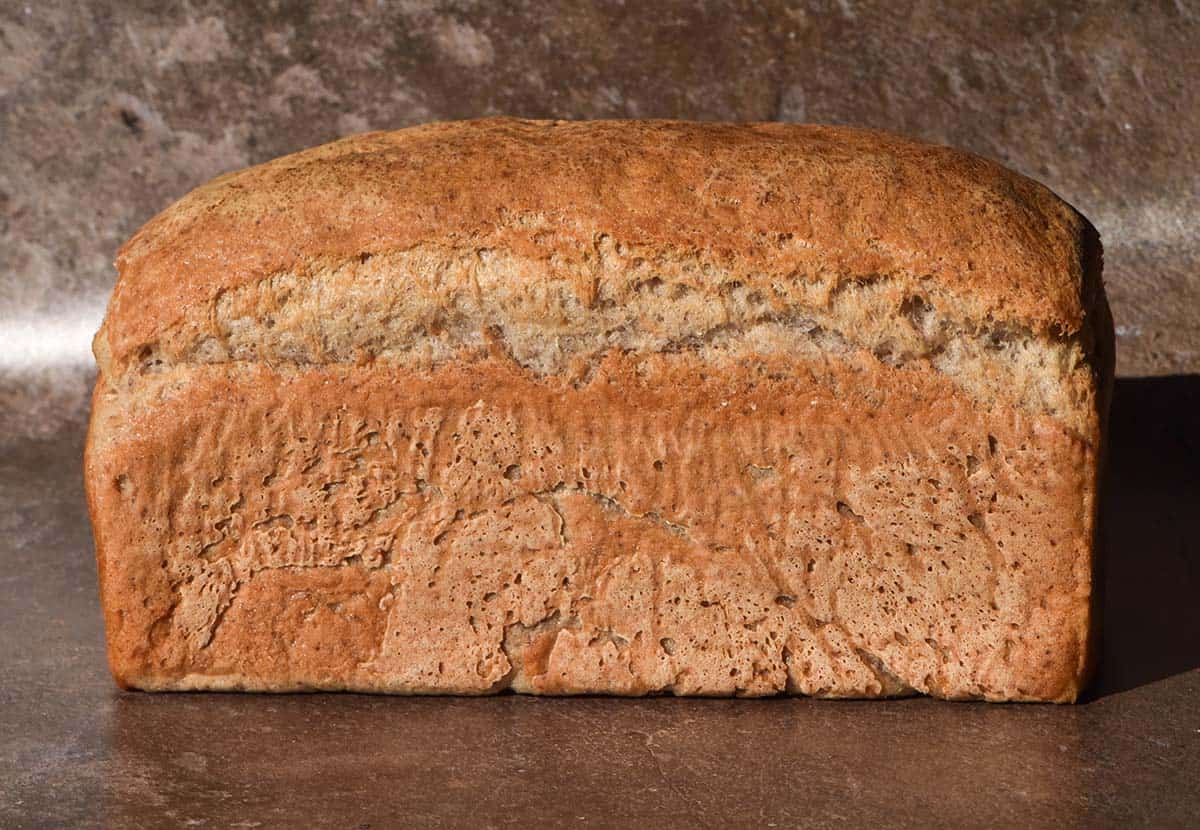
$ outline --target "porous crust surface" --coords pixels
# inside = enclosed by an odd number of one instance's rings
[[[485,693],[503,689],[547,693],[762,695],[787,692],[836,697],[926,693],[955,698],[1074,700],[1086,669],[1091,583],[1090,471],[1096,450],[1051,420],[1012,409],[984,412],[931,370],[879,368],[870,356],[828,363],[716,364],[685,354],[643,357],[609,356],[583,386],[531,375],[502,358],[426,371],[332,366],[284,375],[259,366],[207,367],[160,378],[134,402],[100,386],[95,433],[123,432],[119,446],[92,448],[89,472],[114,672],[122,684],[151,689],[350,689],[366,691]]]

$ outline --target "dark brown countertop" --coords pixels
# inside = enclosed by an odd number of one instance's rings
[[[1105,498],[1106,646],[1099,679],[1087,702],[1074,706],[957,704],[918,699],[888,702],[773,700],[450,698],[409,699],[347,695],[264,696],[121,693],[106,674],[91,543],[80,484],[81,431],[0,446],[0,827],[230,827],[670,826],[1195,826],[1200,816],[1200,496],[1200,376],[1119,381],[1114,403],[1111,465]]]

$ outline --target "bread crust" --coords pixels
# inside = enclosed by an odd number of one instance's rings
[[[920,692],[954,698],[1072,700],[1086,672],[1091,584],[1090,477],[1096,450],[1059,425],[1012,410],[984,412],[929,369],[880,369],[872,359],[808,365],[721,366],[682,354],[644,358],[610,355],[585,386],[529,375],[502,358],[424,372],[391,367],[329,367],[284,374],[260,366],[201,368],[137,401],[101,391],[97,429],[118,422],[128,437],[97,455],[89,476],[98,538],[113,554],[100,562],[115,673],[123,683],[150,689],[223,688],[482,693],[508,688],[544,693],[809,694],[840,697]]]
[[[1071,335],[1083,326],[1081,253],[1084,219],[1043,186],[975,155],[878,132],[827,126],[775,124],[730,125],[666,121],[560,122],[493,118],[358,135],[227,175],[202,186],[151,220],[118,253],[120,278],[97,349],[120,364],[188,313],[204,313],[221,292],[324,261],[437,245],[506,251],[560,268],[588,262],[602,236],[624,245],[695,254],[764,292],[779,278],[818,284],[885,274],[917,294],[928,281],[947,294],[964,320],[1013,324],[1044,334]],[[575,291],[586,305],[605,274],[582,268]]]
[[[1113,344],[1094,229],[1045,188],[973,156],[877,133],[825,127],[627,122],[571,123],[487,119],[354,137],[217,179],[154,218],[119,253],[120,280],[95,347],[100,367],[84,465],[113,675],[122,686],[146,689],[349,690],[412,693],[808,694],[835,698],[922,693],[956,699],[1074,701],[1095,663],[1094,527]],[[764,316],[746,312],[764,295],[778,304]],[[671,307],[680,285],[696,295]]]

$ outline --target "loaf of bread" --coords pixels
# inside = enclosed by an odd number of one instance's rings
[[[1113,346],[1097,234],[1080,215],[1042,186],[973,155],[874,132],[816,126],[485,120],[360,135],[222,177],[194,191],[148,223],[118,253],[119,281],[94,347],[99,366],[85,465],[112,671],[119,685],[150,690],[325,690],[475,694],[496,692],[859,697],[915,694],[995,700],[1074,701],[1095,662],[1095,507]]]

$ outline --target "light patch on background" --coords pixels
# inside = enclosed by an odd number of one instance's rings
[[[23,310],[12,316],[0,315],[0,370],[41,370],[58,366],[75,366],[86,365],[92,361],[91,342],[102,320],[104,312],[104,298],[39,315]]]
[[[1085,213],[1100,233],[1102,243],[1108,248],[1124,245],[1148,244],[1175,247],[1195,244],[1200,231],[1178,204],[1160,199],[1113,210],[1102,207]]]

